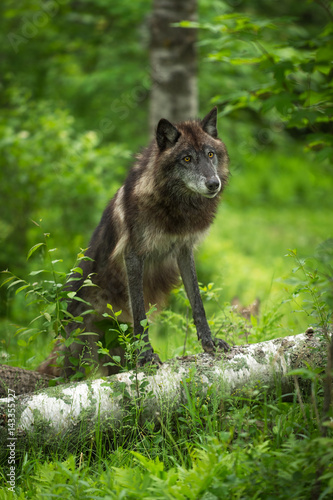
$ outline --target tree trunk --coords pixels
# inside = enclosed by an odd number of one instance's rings
[[[197,67],[197,56],[196,52],[197,30],[192,28],[185,28],[173,27],[172,24],[182,21],[197,21],[197,0],[154,0],[151,22],[151,47],[150,51],[152,86],[150,105],[150,124],[151,134],[155,130],[158,122],[162,117],[174,122],[196,117],[198,112]]]
[[[188,396],[204,399],[209,389],[210,398],[217,398],[219,403],[232,394],[246,392],[263,387],[271,393],[277,388],[282,394],[293,393],[294,378],[287,375],[290,370],[304,366],[304,362],[316,367],[324,367],[327,355],[326,346],[320,336],[310,331],[307,333],[254,344],[234,347],[229,353],[214,356],[203,353],[198,355],[179,358],[167,362],[153,374],[133,371],[119,374],[106,378],[62,385],[45,389],[36,394],[17,396],[12,389],[8,394],[8,398],[0,400],[0,412],[3,416],[4,423],[0,428],[0,448],[7,442],[9,436],[23,442],[37,435],[39,429],[43,429],[38,437],[39,441],[53,445],[55,435],[57,444],[61,437],[76,444],[79,437],[86,440],[98,430],[114,436],[117,431],[129,425],[133,429],[135,423],[148,421],[156,423],[166,418],[172,418],[182,404],[186,405]],[[6,428],[6,422],[10,423],[10,418],[14,419],[15,427]]]

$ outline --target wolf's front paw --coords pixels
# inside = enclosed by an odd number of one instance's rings
[[[163,364],[158,355],[151,349],[149,349],[140,355],[137,361],[137,365],[138,367],[142,367],[147,364],[150,364],[155,365],[159,367]]]
[[[202,347],[205,353],[213,354],[215,351],[216,350],[215,345],[212,339],[210,338],[202,340]]]
[[[224,350],[222,351],[227,352],[231,350],[231,348],[228,343],[221,339],[214,338],[214,343],[215,347],[219,350]]]
[[[227,352],[231,350],[231,348],[228,344],[228,343],[221,339],[216,339],[216,337],[213,341],[213,339],[206,339],[202,341],[202,345],[203,349],[206,353],[208,353],[212,354],[218,350],[221,351],[221,350]]]

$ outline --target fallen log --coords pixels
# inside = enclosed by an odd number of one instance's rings
[[[294,389],[294,379],[287,374],[291,370],[305,366],[305,362],[311,366],[324,368],[327,355],[327,347],[321,336],[310,329],[304,334],[276,339],[260,343],[234,347],[230,352],[213,356],[205,353],[175,359],[164,363],[162,367],[150,374],[145,371],[120,373],[106,378],[60,385],[41,390],[34,394],[17,396],[14,390],[9,388],[8,397],[0,400],[0,410],[3,420],[0,426],[0,449],[12,438],[25,440],[31,438],[39,431],[39,441],[45,443],[54,443],[54,438],[58,442],[61,437],[75,441],[83,433],[86,438],[93,436],[97,425],[100,432],[114,433],[129,423],[129,415],[137,414],[142,421],[159,422],[167,415],[169,419],[181,405],[187,404],[189,394],[204,398],[208,391],[211,398],[217,398],[221,401],[236,392],[251,391],[254,387],[271,392],[277,387],[282,394],[292,393]]]
[[[33,371],[6,365],[0,365],[0,398],[6,397],[8,393],[8,389],[12,390],[17,395],[25,394],[34,392],[41,388],[45,388],[49,386],[49,382],[53,377],[52,376]]]

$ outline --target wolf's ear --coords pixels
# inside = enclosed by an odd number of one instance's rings
[[[217,107],[214,107],[206,116],[201,122],[201,126],[204,131],[208,134],[214,138],[217,138],[218,134],[217,127]]]
[[[161,119],[158,124],[156,133],[156,137],[157,143],[161,151],[176,144],[181,134],[169,121],[165,119]]]

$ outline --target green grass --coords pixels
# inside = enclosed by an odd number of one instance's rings
[[[222,207],[208,237],[202,245],[198,260],[198,271],[201,281],[206,281],[205,276],[224,288],[223,299],[230,300],[233,296],[238,295],[244,304],[249,303],[256,297],[264,299],[270,294],[281,293],[281,286],[277,279],[289,276],[295,264],[286,255],[288,249],[297,249],[299,255],[303,257],[311,256],[319,244],[333,234],[332,223],[332,213],[300,207],[292,207],[283,210],[268,206],[257,207],[237,210],[226,205]]]
[[[310,401],[303,399],[303,411],[295,399],[291,403],[282,402],[280,398],[269,396],[264,390],[249,399],[233,396],[219,405],[211,394],[211,401],[206,404],[189,399],[179,408],[177,420],[169,423],[157,432],[148,422],[140,429],[133,429],[132,436],[113,449],[104,437],[98,446],[93,440],[89,443],[84,442],[75,450],[64,447],[55,453],[33,447],[17,458],[17,496],[4,488],[0,493],[0,498],[41,499],[53,498],[84,499],[100,498],[121,499],[175,499],[186,500],[231,498],[236,499],[330,499],[333,492],[333,438],[321,436],[315,419],[314,408]],[[0,473],[0,482],[6,471],[5,466]]]
[[[198,272],[202,271],[205,278],[204,270],[208,268],[212,271],[209,279],[219,286],[223,287],[222,300],[229,301],[236,295],[244,305],[250,304],[257,296],[262,302],[264,306],[286,300],[290,290],[282,281],[289,276],[296,264],[286,255],[289,249],[297,249],[298,255],[303,258],[313,255],[317,246],[323,241],[332,235],[332,213],[297,206],[282,210],[271,207],[257,207],[239,210],[223,205],[221,210],[208,238],[203,245],[199,261]],[[285,320],[282,325],[293,330],[307,327],[306,317],[298,320],[290,308],[285,310]]]

